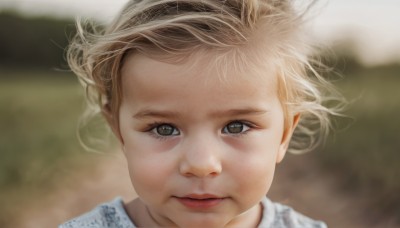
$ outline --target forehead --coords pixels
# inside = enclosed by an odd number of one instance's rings
[[[214,85],[227,88],[236,84],[247,84],[255,87],[269,85],[277,85],[277,75],[273,66],[267,60],[261,61],[251,57],[251,53],[235,51],[221,53],[204,50],[201,50],[184,58],[180,57],[180,61],[174,61],[174,59],[162,58],[151,58],[139,53],[131,53],[123,60],[121,73],[123,85],[130,81],[143,82],[146,80],[152,80],[158,84],[167,83],[173,83],[177,86],[183,86],[186,84],[195,83],[199,86],[203,86],[210,87]]]
[[[127,57],[122,69],[122,88],[123,90],[122,107],[128,107],[133,112],[137,112],[150,109],[163,110],[178,112],[187,117],[192,118],[205,118],[212,113],[222,112],[226,110],[241,110],[245,109],[262,110],[268,110],[280,108],[280,103],[277,95],[276,76],[267,72],[261,77],[258,75],[253,75],[250,70],[245,74],[232,70],[232,68],[227,68],[225,78],[221,78],[218,68],[213,66],[207,58],[197,59],[191,59],[179,64],[175,64],[158,61],[139,54],[134,54]]]

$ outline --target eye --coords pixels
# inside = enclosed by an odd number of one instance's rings
[[[162,136],[171,136],[180,135],[180,133],[178,129],[173,126],[169,124],[160,124],[152,129],[152,132],[155,134]]]
[[[225,126],[222,130],[223,133],[228,134],[242,134],[248,131],[251,128],[248,125],[242,122],[238,121],[233,121],[235,122],[231,122]]]

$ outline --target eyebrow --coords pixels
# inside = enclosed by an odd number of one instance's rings
[[[240,109],[232,109],[224,111],[218,111],[211,114],[212,117],[231,116],[235,116],[252,115],[261,115],[266,113],[270,111],[262,109],[254,108],[242,108]]]
[[[216,118],[220,117],[233,116],[255,115],[260,115],[270,112],[267,110],[255,108],[241,108],[239,109],[232,109],[221,111],[217,111],[210,114],[210,116]],[[146,109],[147,110],[142,110],[133,115],[133,118],[139,119],[152,118],[178,118],[182,115],[177,112],[165,111],[161,111]]]
[[[132,116],[137,119],[152,118],[176,118],[180,116],[180,114],[176,112],[165,111],[147,110],[143,110],[138,112]]]

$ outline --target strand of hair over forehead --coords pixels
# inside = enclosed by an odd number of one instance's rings
[[[182,0],[161,0],[159,1],[149,0],[143,1],[129,1],[121,15],[104,33],[91,23],[77,21],[77,26],[78,32],[75,41],[70,45],[68,57],[71,67],[79,77],[81,81],[86,87],[86,93],[90,95],[92,87],[96,87],[96,83],[91,76],[92,72],[98,67],[102,66],[105,62],[128,49],[135,49],[140,50],[141,46],[135,46],[135,40],[141,37],[145,37],[160,49],[171,54],[177,54],[175,50],[166,48],[159,40],[167,39],[165,37],[157,36],[156,29],[172,27],[179,27],[184,29],[191,33],[200,41],[201,45],[207,44],[212,47],[236,47],[240,42],[244,42],[248,39],[243,32],[239,30],[234,26],[245,25],[249,28],[254,28],[260,13],[258,13],[262,3],[265,9],[272,9],[277,2],[287,2],[285,1],[256,1],[252,0],[240,1],[228,1],[204,0],[200,1]],[[153,20],[155,9],[168,3],[173,4],[183,3],[194,4],[199,8],[206,6],[214,10],[214,14],[210,15],[209,13],[195,14],[176,17],[165,18]],[[219,40],[200,31],[191,29],[187,24],[188,20],[205,22],[217,31],[219,26],[224,25],[229,28],[227,31],[232,31],[235,33],[225,34]],[[230,8],[222,6],[234,3],[243,8],[241,18],[236,17]],[[282,10],[276,9],[274,14],[270,14],[269,17],[273,17],[279,15]],[[92,96],[87,96],[91,103],[96,103],[97,99]],[[101,61],[94,61],[100,56],[104,56]],[[194,46],[182,51],[188,52],[196,46]],[[131,22],[134,17],[139,23],[137,24]],[[135,18],[138,14],[146,18]],[[119,46],[121,48],[107,48],[107,47]],[[77,55],[83,55],[77,59]],[[81,25],[86,23],[86,27]],[[217,12],[219,17],[215,16]]]
[[[115,65],[115,61],[123,59],[123,54],[130,50],[135,50],[144,53],[151,53],[148,45],[139,42],[144,39],[159,51],[163,51],[171,56],[180,56],[184,57],[201,47],[206,47],[221,50],[236,50],[235,55],[241,58],[234,58],[232,62],[246,59],[240,53],[238,47],[246,45],[252,32],[256,31],[260,20],[268,21],[271,27],[286,27],[280,32],[287,33],[293,37],[293,42],[289,39],[281,42],[280,52],[275,53],[278,59],[286,59],[285,63],[280,65],[283,76],[282,79],[289,89],[293,87],[286,95],[290,99],[285,102],[290,108],[292,113],[301,113],[301,121],[296,130],[289,151],[299,153],[314,149],[331,127],[329,117],[333,115],[339,115],[342,106],[328,107],[323,106],[324,102],[341,100],[338,94],[326,80],[315,71],[307,56],[308,47],[300,38],[296,40],[297,35],[294,31],[302,24],[304,13],[294,13],[291,0],[227,0],[223,1],[211,0],[196,1],[192,0],[137,0],[129,1],[119,17],[104,30],[98,28],[89,23],[77,21],[77,34],[70,46],[68,52],[68,60],[72,70],[77,74],[85,89],[89,107],[82,120],[87,120],[95,114],[101,112],[101,107],[110,100],[108,92],[116,87],[117,76],[120,65]],[[179,28],[191,36],[164,36],[165,30]],[[226,63],[229,56],[222,53],[217,59],[222,63]],[[330,91],[329,95],[320,93],[320,89]]]

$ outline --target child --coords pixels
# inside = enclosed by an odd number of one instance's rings
[[[329,126],[328,116],[336,112],[321,105],[324,98],[320,89],[331,86],[314,71],[308,58],[309,49],[304,40],[302,27],[303,17],[293,7],[293,1],[286,0],[130,0],[117,19],[102,32],[97,33],[95,28],[90,34],[78,25],[78,34],[69,49],[68,58],[70,65],[85,87],[90,104],[97,106],[118,138],[127,161],[132,184],[139,197],[126,204],[119,198],[99,206],[92,211],[59,226],[63,228],[75,227],[327,227],[324,223],[306,217],[286,206],[271,202],[266,196],[272,181],[276,163],[281,162],[287,150],[294,152],[302,152],[315,146],[316,123],[323,134]]]

